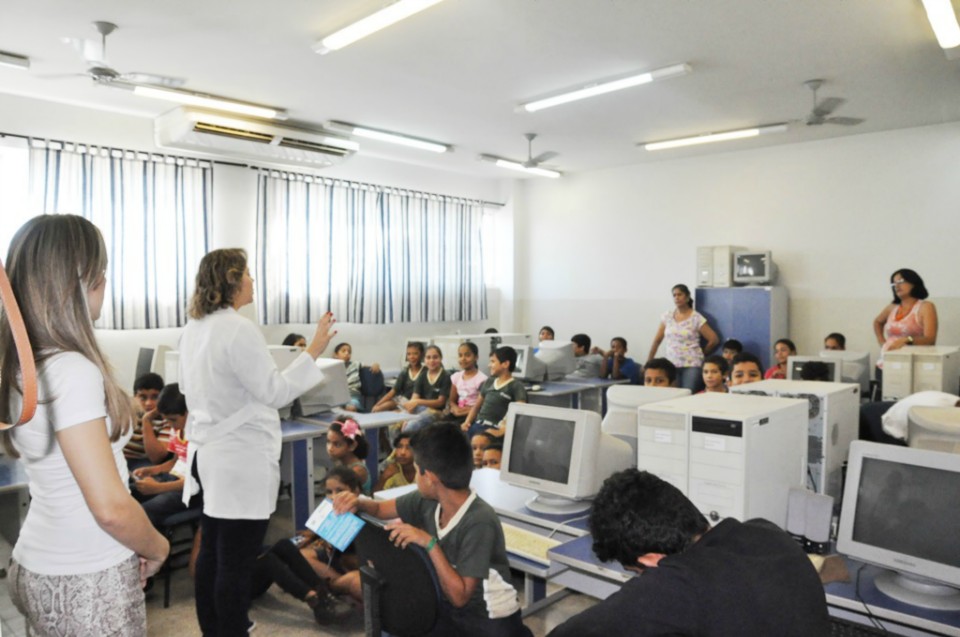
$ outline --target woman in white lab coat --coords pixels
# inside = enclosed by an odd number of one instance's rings
[[[278,371],[259,327],[236,311],[253,300],[253,281],[248,270],[246,253],[239,248],[212,251],[201,260],[187,324],[180,341],[180,386],[189,408],[188,437],[193,475],[188,478],[183,492],[189,495],[191,482],[198,477],[204,493],[201,546],[196,567],[195,591],[197,615],[203,634],[221,637],[247,635],[250,579],[278,493],[281,428],[277,410],[322,381],[324,375],[314,363],[334,335],[332,314],[326,314],[319,322],[310,345],[286,370]]]

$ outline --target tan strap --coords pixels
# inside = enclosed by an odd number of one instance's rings
[[[22,373],[23,402],[19,419],[14,423],[8,423],[0,422],[0,430],[5,430],[30,421],[35,414],[37,403],[37,375],[34,357],[23,319],[9,280],[3,267],[2,261],[0,261],[0,297],[14,340]]]

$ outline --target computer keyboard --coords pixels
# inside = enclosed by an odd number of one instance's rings
[[[888,632],[875,628],[836,617],[830,617],[830,637],[860,637],[882,635],[888,635]]]
[[[505,539],[507,552],[549,567],[550,561],[546,554],[548,550],[557,546],[562,542],[529,530],[505,523],[501,523]]]

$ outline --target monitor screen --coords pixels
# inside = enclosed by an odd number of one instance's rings
[[[576,422],[530,415],[519,415],[514,419],[511,439],[510,466],[512,472],[532,478],[565,484],[569,481]]]
[[[738,283],[770,283],[773,277],[773,271],[770,251],[755,252],[751,251],[736,252],[734,256],[734,281]]]
[[[824,380],[832,382],[839,382],[841,379],[841,371],[838,367],[838,361],[824,359],[819,357],[803,356],[791,356],[788,360],[788,367],[787,380]],[[810,363],[815,363],[826,366],[827,374],[825,379],[819,379],[811,377],[805,379],[803,373],[804,367]]]
[[[875,578],[876,587],[888,596],[913,605],[944,610],[960,610],[960,509],[960,455],[956,454],[854,440],[851,446],[837,544],[838,551],[853,558],[888,569]]]

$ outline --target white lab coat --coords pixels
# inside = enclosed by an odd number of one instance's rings
[[[323,374],[309,355],[304,353],[282,372],[277,369],[263,335],[256,325],[231,308],[224,308],[201,319],[188,321],[179,343],[180,359],[179,367],[180,389],[185,396],[188,410],[187,437],[191,458],[195,454],[204,497],[204,514],[223,519],[268,519],[275,509],[279,483],[279,462],[282,444],[280,422],[277,410],[323,380]]]

